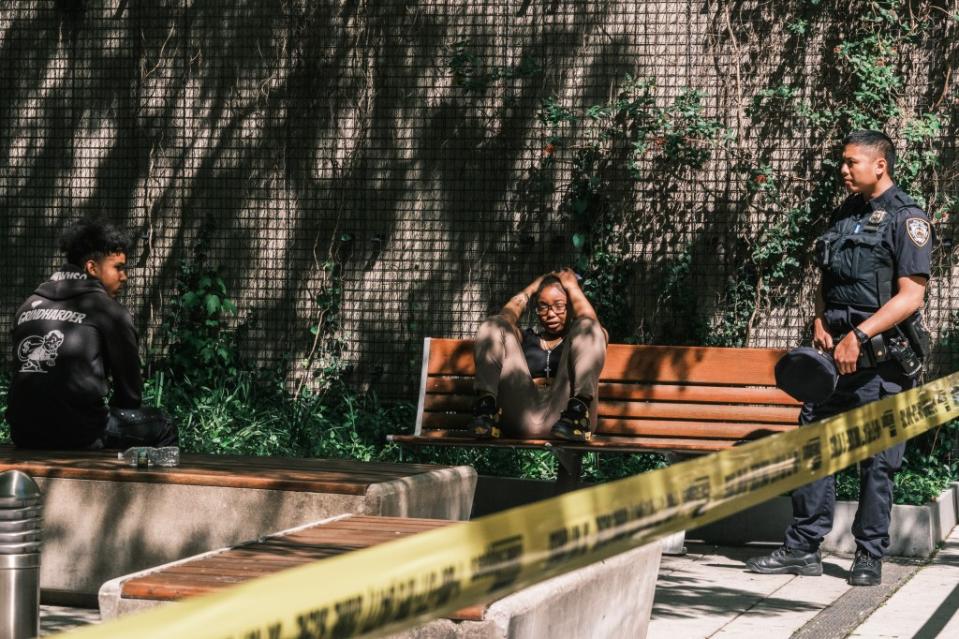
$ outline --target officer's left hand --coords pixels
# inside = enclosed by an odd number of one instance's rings
[[[839,343],[834,350],[833,355],[839,374],[844,375],[854,373],[857,369],[857,364],[860,352],[860,345],[854,334],[850,331]]]

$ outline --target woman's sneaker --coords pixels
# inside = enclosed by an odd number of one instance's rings
[[[469,428],[473,435],[481,439],[499,438],[502,434],[499,426],[502,410],[496,405],[496,398],[491,395],[485,395],[477,400],[474,406],[474,417],[470,424]]]
[[[583,442],[591,439],[589,412],[589,402],[581,398],[574,396],[569,401],[566,408],[561,414],[559,420],[552,426],[551,433],[554,437],[566,440]]]

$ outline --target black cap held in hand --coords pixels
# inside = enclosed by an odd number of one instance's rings
[[[792,397],[803,402],[821,403],[830,397],[836,389],[839,375],[834,361],[831,356],[811,347],[800,347],[787,352],[775,366],[775,377],[777,386]]]

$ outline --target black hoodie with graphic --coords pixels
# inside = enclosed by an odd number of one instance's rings
[[[80,268],[67,264],[37,288],[15,313],[12,330],[13,372],[6,415],[15,444],[22,447],[53,449],[83,448],[94,442],[103,433],[108,415],[106,399],[112,383],[113,392],[109,405],[119,408],[140,408],[142,384],[137,335],[130,312],[110,296],[99,280],[87,277]]]

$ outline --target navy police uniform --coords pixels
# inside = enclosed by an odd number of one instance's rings
[[[835,343],[894,296],[897,278],[909,276],[930,277],[933,234],[928,217],[906,193],[894,186],[867,203],[859,194],[852,195],[834,212],[831,226],[818,242],[817,255],[822,271],[822,291],[825,304],[824,321]],[[899,444],[860,463],[860,499],[852,530],[859,550],[881,559],[889,543],[889,529],[894,474],[901,466],[905,445]],[[899,362],[891,360],[871,362],[861,357],[855,373],[840,376],[835,392],[821,403],[805,403],[800,416],[801,425],[823,419],[915,386],[918,380],[906,376]],[[785,535],[786,547],[814,553],[832,527],[835,504],[835,481],[831,476],[799,488],[792,494],[793,520]]]

